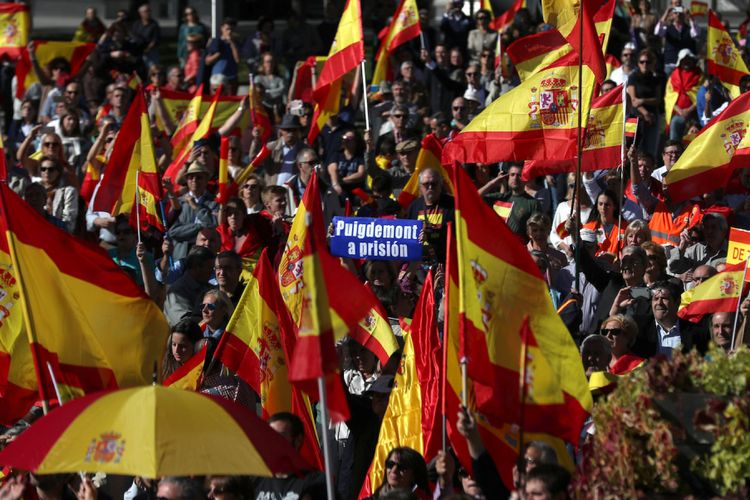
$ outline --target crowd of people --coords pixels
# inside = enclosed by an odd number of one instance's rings
[[[4,140],[9,186],[57,228],[101,245],[162,309],[172,329],[160,375],[164,381],[208,343],[209,354],[223,334],[262,250],[278,267],[296,209],[316,171],[327,222],[336,214],[423,220],[423,259],[419,262],[367,261],[357,272],[379,299],[399,339],[401,318],[411,318],[428,269],[441,278],[445,271],[447,225],[454,220],[454,199],[439,169],[427,168],[419,172],[419,196],[407,207],[395,201],[415,170],[423,138],[431,133],[442,145],[453,139],[488,105],[521,82],[506,57],[496,66],[496,49],[548,28],[533,10],[522,8],[502,34],[489,28],[493,13],[482,9],[471,15],[463,0],[451,0],[443,13],[420,10],[422,36],[400,46],[390,57],[393,78],[373,83],[365,97],[361,85],[352,85],[341,111],[330,119],[313,143],[307,143],[315,103],[296,99],[289,90],[301,60],[325,53],[333,40],[343,2],[328,2],[324,20],[314,27],[301,13],[291,12],[281,32],[270,18],[260,18],[254,32],[241,34],[234,19],[223,19],[218,38],[211,38],[195,7],[187,6],[178,29],[176,54],[165,54],[162,33],[146,2],[134,12],[121,11],[108,27],[90,7],[73,39],[97,44],[78,74],[63,57],[42,67],[31,57],[39,81],[5,111]],[[678,317],[681,295],[726,268],[729,227],[750,229],[750,169],[738,169],[728,186],[683,203],[673,203],[662,180],[696,134],[733,99],[718,79],[706,71],[706,24],[692,18],[682,0],[671,0],[661,16],[646,0],[618,3],[608,51],[619,59],[602,88],[625,84],[628,97],[627,115],[639,118],[639,131],[620,168],[585,173],[580,183],[572,172],[523,180],[523,163],[462,164],[487,203],[511,203],[506,225],[523,241],[548,285],[551,299],[579,347],[586,375],[599,371],[624,376],[651,358],[694,349],[704,354],[712,343],[729,352],[736,313],[718,312],[695,324]],[[156,124],[163,119],[163,91],[195,92],[199,87],[235,96],[246,83],[252,83],[274,125],[273,140],[263,145],[259,128],[235,126],[251,105],[245,97],[228,123],[194,144],[174,184],[164,178],[164,232],[134,228],[129,218],[94,210],[91,181],[103,174],[135,92],[143,91],[148,103],[158,168],[163,172],[179,153],[170,147],[171,127]],[[553,449],[543,441],[526,444],[511,492],[485,450],[471,413],[461,412],[458,424],[473,459],[472,472],[462,468],[449,452],[426,458],[408,447],[390,451],[381,484],[374,484],[373,498],[566,498],[570,475]],[[373,455],[398,361],[382,366],[373,353],[350,339],[340,345],[343,379],[350,398],[352,421],[332,427],[337,496],[356,498]],[[324,475],[313,471],[307,477],[247,478],[231,477],[136,479],[125,498],[194,499],[316,499],[325,496]],[[240,184],[237,196],[218,204],[219,137],[229,137],[229,176],[238,179],[264,145],[271,154]],[[257,395],[236,376],[217,370],[204,379],[203,391],[231,397],[255,409]],[[30,478],[40,498],[93,497],[88,480],[72,493],[65,477]],[[274,414],[268,422],[298,449],[309,437],[295,414]],[[672,109],[665,109],[665,85],[676,70],[701,81],[697,95],[681,92]],[[365,29],[377,32],[388,24],[394,2],[379,2],[367,15]],[[18,498],[20,480],[12,479],[0,490],[1,499]],[[747,19],[740,27],[738,45],[750,56]],[[5,429],[3,443],[25,428],[27,422]],[[362,127],[363,106],[369,106],[370,130]],[[132,75],[139,74],[146,88],[133,90]],[[740,92],[750,91],[750,75],[740,80]],[[749,305],[746,301],[739,312],[742,330]],[[436,279],[436,295],[441,298],[444,280]],[[239,72],[247,66],[252,82]]]

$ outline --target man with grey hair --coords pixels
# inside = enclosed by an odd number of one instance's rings
[[[735,316],[735,313],[729,312],[716,312],[711,315],[710,327],[711,339],[715,345],[725,351],[730,351],[732,344],[732,339]]]
[[[195,480],[188,477],[168,476],[163,478],[159,481],[156,498],[170,500],[201,500],[205,497],[202,491],[201,485]]]
[[[447,224],[454,221],[454,198],[443,191],[443,180],[440,172],[430,167],[422,170],[419,174],[419,181],[420,197],[412,202],[408,209],[406,218],[423,221],[423,259],[427,264],[445,263],[445,252],[447,233]]]

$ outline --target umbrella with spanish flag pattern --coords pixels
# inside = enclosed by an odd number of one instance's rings
[[[251,412],[231,401],[190,391],[176,390],[160,386],[145,386],[131,389],[100,392],[76,399],[53,411],[39,420],[0,453],[0,464],[41,474],[77,472],[98,472],[154,478],[176,475],[250,475],[271,476],[277,473],[297,473],[310,469],[288,441]]]

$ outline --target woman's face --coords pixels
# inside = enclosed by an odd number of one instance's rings
[[[608,341],[612,349],[612,352],[615,357],[619,357],[629,352],[629,340],[620,323],[616,321],[609,321],[604,324],[602,328],[602,333]]]
[[[644,230],[640,230],[634,231],[629,232],[626,236],[626,246],[632,246],[630,245],[640,246],[643,242],[647,241],[646,234]]]
[[[24,103],[22,106],[21,111],[21,115],[23,119],[32,119],[33,117],[33,105],[30,103]]]
[[[52,185],[56,184],[59,180],[60,176],[60,170],[58,166],[51,162],[45,162],[40,165],[40,175],[43,183]]]
[[[401,465],[401,459],[396,453],[389,455],[386,464],[387,484],[393,488],[411,490],[414,485],[414,471],[409,468],[405,464]]]
[[[647,251],[647,264],[645,272],[651,276],[656,277],[661,276],[661,271],[657,254],[652,251]]]
[[[136,240],[136,236],[135,232],[132,227],[127,224],[118,224],[115,229],[117,247],[122,250],[128,251],[135,247]]]
[[[222,318],[221,304],[217,300],[216,296],[212,295],[208,295],[204,297],[201,307],[201,312],[203,321],[208,322],[212,327],[216,327],[215,323],[219,323]]]
[[[229,227],[232,231],[236,231],[243,227],[245,212],[244,207],[228,206],[227,209],[227,223]]]
[[[171,343],[172,355],[179,364],[184,364],[194,353],[194,346],[193,344],[186,335],[175,331],[172,335]]]
[[[62,127],[63,131],[67,134],[71,134],[77,132],[78,126],[78,118],[71,114],[68,114],[63,118],[62,123]]]
[[[250,179],[243,184],[241,191],[242,197],[249,209],[253,206],[257,205],[260,199],[260,187],[259,182],[255,179]],[[248,201],[250,202],[248,205]]]
[[[549,231],[545,227],[538,224],[531,224],[527,229],[527,233],[529,237],[533,242],[537,244],[542,245],[546,244]]]
[[[597,209],[600,216],[601,221],[606,222],[612,222],[614,219],[614,214],[615,206],[613,200],[609,196],[605,195],[600,195],[597,199]]]

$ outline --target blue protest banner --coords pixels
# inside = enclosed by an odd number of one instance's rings
[[[333,222],[334,231],[330,241],[330,249],[332,254],[341,257],[372,260],[420,260],[422,256],[422,247],[419,237],[424,222],[415,220],[354,217],[334,217]]]

